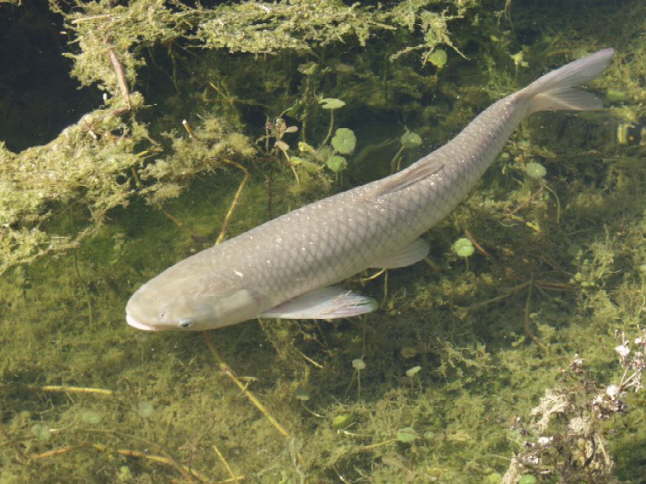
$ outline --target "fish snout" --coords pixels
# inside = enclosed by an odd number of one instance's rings
[[[126,313],[126,320],[129,326],[133,327],[140,330],[149,331],[158,331],[158,328],[154,327],[154,326],[143,323],[134,318],[132,315],[127,312]]]

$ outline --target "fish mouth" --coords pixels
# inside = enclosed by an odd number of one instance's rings
[[[156,330],[158,329],[153,326],[142,323],[133,318],[129,313],[126,313],[126,318],[128,325],[137,329],[147,331],[158,331]]]

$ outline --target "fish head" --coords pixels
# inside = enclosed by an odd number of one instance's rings
[[[198,331],[219,328],[254,318],[258,315],[262,299],[253,292],[239,284],[235,286],[226,280],[218,281],[201,277],[180,277],[176,274],[162,273],[139,288],[132,296],[126,306],[126,319],[128,324],[137,329],[149,331],[180,330]]]

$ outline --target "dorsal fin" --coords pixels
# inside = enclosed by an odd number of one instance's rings
[[[408,168],[385,179],[377,191],[374,196],[378,198],[382,196],[394,193],[407,188],[416,183],[428,177],[441,171],[445,165],[445,160],[436,158],[434,159],[430,158],[438,151],[434,151],[416,162]]]

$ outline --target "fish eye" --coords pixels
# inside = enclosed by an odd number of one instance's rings
[[[179,322],[179,327],[182,328],[188,328],[192,326],[193,323],[194,322],[189,319],[181,319]]]

